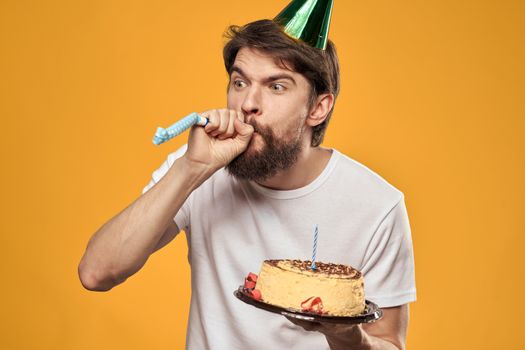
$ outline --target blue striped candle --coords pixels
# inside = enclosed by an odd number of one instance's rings
[[[315,263],[316,257],[317,248],[318,232],[318,226],[317,223],[314,227],[314,234],[313,249],[312,260],[311,269],[314,270],[317,268]]]

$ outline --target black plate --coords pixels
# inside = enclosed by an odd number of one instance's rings
[[[337,316],[320,315],[316,313],[299,311],[294,309],[278,307],[253,298],[243,290],[243,286],[241,286],[233,293],[237,298],[246,303],[267,311],[302,320],[314,322],[322,322],[348,324],[370,323],[379,320],[383,315],[383,311],[374,303],[368,300],[365,301],[366,305],[364,313],[359,315],[349,317]]]

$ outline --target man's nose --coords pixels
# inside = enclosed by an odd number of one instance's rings
[[[246,94],[242,103],[241,108],[243,112],[246,116],[249,115],[257,115],[261,113],[261,92],[259,87],[252,85],[247,90]]]

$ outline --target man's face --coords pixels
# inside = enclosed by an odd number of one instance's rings
[[[301,152],[306,127],[305,120],[307,116],[310,91],[310,86],[307,80],[300,74],[279,66],[272,57],[265,53],[251,48],[242,48],[238,52],[233,66],[228,89],[228,108],[242,111],[245,116],[245,121],[254,127],[255,132],[247,149],[227,166],[227,170],[236,177],[252,180],[264,180],[293,165]]]

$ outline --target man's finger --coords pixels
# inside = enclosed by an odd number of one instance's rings
[[[217,129],[213,131],[210,135],[214,137],[225,133],[227,129],[229,120],[229,114],[228,110],[223,109],[218,111],[219,121],[219,125]]]
[[[205,113],[209,121],[205,128],[204,128],[207,133],[209,133],[215,130],[219,127],[220,123],[220,119],[217,110],[210,110]]]
[[[237,111],[237,115],[238,119],[242,121],[244,124],[245,120],[245,117],[243,112],[241,111]]]

